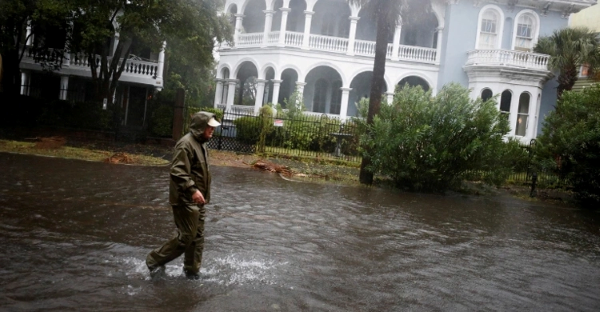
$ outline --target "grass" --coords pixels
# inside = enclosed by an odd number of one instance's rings
[[[27,142],[7,140],[0,140],[0,152],[5,152],[36,155],[56,157],[71,159],[78,159],[82,160],[107,162],[110,157],[116,154],[115,151],[101,150],[66,146],[62,146],[51,148],[41,148],[37,146],[35,142]],[[162,158],[143,155],[127,155],[131,161],[129,164],[157,166],[167,165],[168,161]]]

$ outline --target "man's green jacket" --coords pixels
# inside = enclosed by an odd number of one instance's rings
[[[171,205],[194,204],[192,200],[192,195],[198,190],[203,194],[206,205],[210,200],[210,193],[211,175],[209,170],[208,157],[207,140],[202,137],[202,134],[207,125],[208,120],[215,116],[209,113],[204,114],[195,114],[190,125],[190,132],[183,136],[177,143],[175,147],[175,152],[171,163],[169,200]]]

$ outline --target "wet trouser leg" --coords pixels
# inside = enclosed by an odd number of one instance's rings
[[[204,241],[204,228],[205,210],[204,206],[190,205],[179,205],[172,206],[175,223],[177,227],[178,233],[170,240],[160,247],[154,250],[147,256],[146,263],[149,269],[153,269],[159,266],[164,265],[170,261],[185,253],[184,264],[184,270],[188,273],[198,273],[201,264]]]

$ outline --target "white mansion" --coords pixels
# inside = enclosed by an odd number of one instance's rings
[[[535,137],[544,114],[551,110],[556,100],[556,83],[547,65],[549,56],[533,53],[532,49],[538,39],[568,25],[568,15],[595,4],[595,0],[422,0],[431,2],[431,9],[427,16],[414,23],[398,24],[393,35],[389,38],[385,76],[385,91],[389,102],[397,85],[419,85],[435,93],[448,83],[457,82],[471,89],[473,97],[488,98],[498,94],[498,109],[507,113],[512,127],[511,134],[526,142]],[[214,107],[257,111],[265,103],[282,103],[296,90],[302,93],[307,111],[317,114],[327,114],[344,118],[357,115],[356,102],[369,94],[375,47],[375,22],[364,15],[360,7],[350,5],[346,0],[226,0],[223,13],[230,15],[235,26],[234,45],[219,48],[220,58],[217,69],[217,85]],[[253,86],[252,96],[246,96],[249,83]]]

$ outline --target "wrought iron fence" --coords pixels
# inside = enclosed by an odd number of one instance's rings
[[[218,129],[214,139],[209,144],[209,148],[249,153],[256,152],[289,157],[307,157],[334,160],[341,160],[359,163],[360,159],[358,152],[358,131],[355,123],[351,121],[343,121],[338,118],[326,115],[314,116],[301,114],[294,116],[284,113],[275,116],[255,115],[252,111],[238,110],[224,110],[222,126]]]

